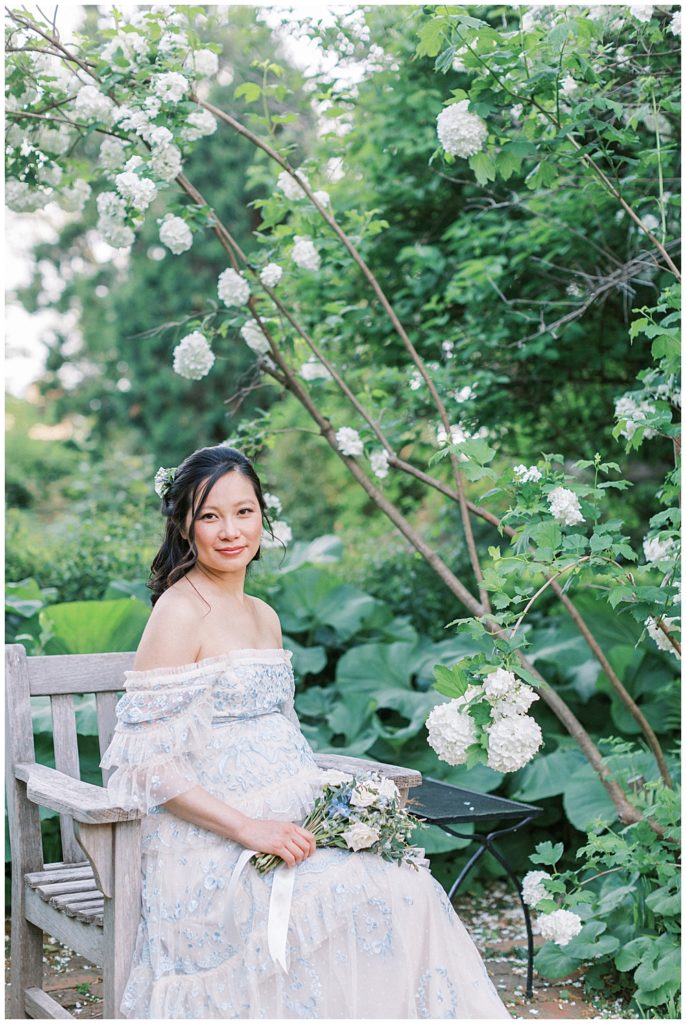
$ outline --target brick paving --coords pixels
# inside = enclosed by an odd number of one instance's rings
[[[455,901],[456,909],[483,956],[490,975],[511,1015],[516,1019],[545,1020],[626,1019],[628,1015],[619,1004],[595,1006],[585,1000],[583,993],[583,972],[579,971],[567,978],[549,982],[534,974],[534,993],[531,999],[526,998],[526,935],[523,917],[515,896],[503,882],[490,883],[486,894],[459,896]],[[66,1009],[76,1017],[86,1019],[100,1018],[102,1013],[102,979],[98,970],[78,955],[45,937],[45,989]],[[9,954],[9,920],[6,924],[6,976],[8,980]]]

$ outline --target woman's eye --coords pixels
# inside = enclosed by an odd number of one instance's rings
[[[240,510],[242,512],[249,512],[249,513],[253,511],[253,509],[249,507],[245,507]]]

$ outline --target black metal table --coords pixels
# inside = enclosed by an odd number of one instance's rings
[[[425,777],[421,786],[411,793],[411,810],[417,817],[437,826],[450,835],[478,843],[479,847],[471,856],[454,881],[448,895],[451,900],[468,874],[484,853],[488,851],[500,863],[515,886],[523,911],[527,933],[528,960],[526,993],[529,998],[533,995],[533,936],[528,906],[523,902],[520,882],[505,857],[495,846],[493,840],[526,825],[542,812],[543,808],[462,788],[430,778]],[[463,823],[477,823],[496,820],[514,820],[514,824],[485,833],[465,834],[453,829],[451,825]]]

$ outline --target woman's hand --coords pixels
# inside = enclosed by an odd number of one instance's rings
[[[311,855],[316,850],[316,841],[313,834],[295,823],[272,820],[246,818],[245,824],[236,839],[243,845],[262,853],[273,854],[282,858],[288,867],[293,867]]]

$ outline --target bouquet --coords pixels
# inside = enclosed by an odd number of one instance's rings
[[[423,849],[412,846],[409,840],[415,829],[426,825],[400,806],[400,793],[395,783],[376,772],[368,772],[354,776],[335,770],[328,770],[324,775],[322,792],[316,799],[312,810],[301,826],[313,833],[319,847],[336,847],[354,851],[365,850],[397,863],[410,865],[417,869],[426,863]],[[262,854],[253,861],[259,873],[266,874],[284,861],[276,854]]]

